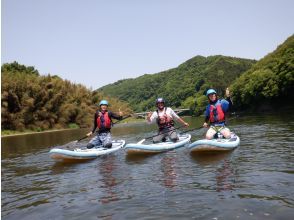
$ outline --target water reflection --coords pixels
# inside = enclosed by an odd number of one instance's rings
[[[141,153],[135,154],[137,153],[132,154],[128,154],[127,152],[126,157],[126,162],[129,164],[141,164],[145,163],[147,159],[151,159],[153,157],[157,155],[158,154],[150,153]]]
[[[175,156],[171,154],[165,154],[161,160],[161,168],[163,175],[163,185],[168,188],[173,188],[178,185],[177,184],[176,179],[177,179],[177,175],[176,171],[175,166],[177,162]]]
[[[193,161],[197,163],[202,166],[210,165],[212,164],[216,164],[225,159],[231,156],[232,152],[233,151],[230,151],[226,152],[214,152],[208,153],[210,152],[202,153],[195,153],[190,154],[191,157]]]
[[[233,190],[235,181],[235,176],[233,166],[232,166],[230,161],[226,159],[225,159],[222,164],[222,167],[218,169],[217,168],[216,179],[216,183],[217,183],[216,187],[216,191],[221,192],[219,191],[224,191]]]
[[[2,150],[1,153],[2,158],[13,158],[24,154],[30,152],[30,153],[37,152],[45,148],[48,148],[48,150],[54,146],[63,145],[71,141],[79,139],[85,132],[85,129],[71,129],[67,130],[64,130],[52,132],[38,133],[28,134],[26,135],[8,136],[1,137],[1,146]]]
[[[101,181],[103,185],[99,187],[104,188],[103,192],[105,192],[105,196],[100,197],[99,201],[103,204],[105,204],[110,203],[110,202],[119,200],[119,198],[116,192],[115,187],[117,186],[118,182],[114,174],[116,169],[117,169],[116,161],[116,157],[114,155],[110,155],[105,157],[99,165],[99,170],[101,177]]]
[[[82,161],[76,160],[72,160],[74,161],[69,161],[63,162],[65,161],[57,162],[52,162],[54,163],[51,168],[51,174],[56,175],[60,174],[65,173],[68,171],[78,167],[80,163],[86,163],[90,161],[88,160],[80,160]]]
[[[232,190],[234,189],[235,180],[235,176],[233,166],[231,163],[230,157],[232,156],[232,151],[228,151],[230,152],[218,152],[195,154],[190,154],[193,161],[198,162],[196,163],[200,165],[203,167],[211,167],[217,169],[215,170],[216,176],[215,175],[216,186],[216,192]]]

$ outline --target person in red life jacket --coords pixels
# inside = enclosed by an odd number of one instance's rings
[[[210,124],[210,128],[208,130],[206,134],[206,139],[212,139],[217,133],[221,137],[229,138],[231,137],[231,133],[229,129],[225,125],[225,114],[231,110],[232,106],[232,102],[230,98],[230,95],[228,87],[226,90],[226,94],[227,98],[225,99],[218,99],[217,92],[213,89],[211,89],[207,90],[206,96],[208,97],[209,104],[207,105],[205,113],[205,121],[203,125],[203,127],[209,127],[208,123]]]
[[[105,148],[110,148],[112,147],[112,143],[111,132],[110,132],[112,124],[112,118],[119,120],[122,120],[122,113],[120,110],[119,115],[107,110],[108,108],[108,103],[106,100],[102,100],[99,104],[100,108],[95,114],[94,119],[94,125],[92,131],[87,134],[87,136],[91,136],[95,131],[98,126],[98,130],[99,129],[96,136],[90,140],[90,141],[87,145],[88,149],[92,148],[96,146],[102,146]]]
[[[153,142],[156,143],[167,140],[166,139],[166,137],[170,137],[171,141],[175,142],[178,140],[178,136],[176,131],[174,127],[174,119],[175,119],[180,122],[185,126],[189,126],[189,124],[187,123],[182,119],[169,107],[165,107],[165,102],[163,98],[159,98],[156,100],[156,104],[157,110],[152,113],[148,111],[147,118],[147,122],[150,124],[156,121],[159,128],[159,132],[158,135],[153,138]]]

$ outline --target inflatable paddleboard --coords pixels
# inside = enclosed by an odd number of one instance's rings
[[[233,149],[237,147],[240,143],[240,139],[235,133],[231,133],[231,138],[229,139],[222,138],[220,139],[210,139],[212,140],[205,139],[199,140],[192,143],[187,147],[189,148],[191,153],[194,152],[200,152],[219,151],[228,151]]]
[[[158,153],[175,149],[181,147],[185,146],[186,144],[190,142],[191,136],[190,134],[182,134],[184,135],[179,135],[179,140],[176,142],[169,141],[151,144],[144,144],[142,143],[146,140],[144,139],[142,140],[137,143],[130,143],[125,146],[125,148],[128,154],[131,153]]]
[[[125,142],[124,140],[114,140],[116,141],[112,141],[112,148],[95,147],[90,149],[84,148],[86,149],[79,148],[72,150],[71,150],[56,148],[51,149],[49,153],[51,158],[58,161],[66,161],[83,160],[87,160],[94,159],[102,155],[109,154],[111,153],[119,150],[124,146]]]

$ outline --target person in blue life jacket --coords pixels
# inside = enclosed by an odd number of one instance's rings
[[[203,125],[205,128],[209,127],[209,128],[206,134],[206,139],[210,139],[214,138],[216,134],[218,134],[226,138],[230,138],[231,134],[230,129],[225,126],[225,117],[226,113],[230,111],[232,107],[232,101],[231,101],[229,89],[227,87],[226,92],[226,99],[218,99],[217,92],[213,89],[211,89],[207,90],[206,95],[208,98],[209,103],[206,108],[205,115],[205,121]],[[210,128],[209,126],[210,123]]]
[[[165,102],[163,98],[159,98],[156,100],[156,104],[157,110],[152,113],[150,112],[147,113],[147,123],[152,124],[150,123],[156,122],[158,126],[159,130],[158,135],[153,138],[153,142],[156,143],[161,142],[166,140],[166,137],[168,137],[174,142],[178,141],[178,136],[176,131],[174,127],[174,119],[175,119],[180,122],[185,126],[187,127],[190,125],[187,123],[181,118],[169,107],[165,107]]]
[[[87,134],[88,137],[92,135],[95,131],[98,126],[99,131],[98,129],[96,136],[90,140],[87,146],[88,149],[92,148],[96,146],[101,146],[105,148],[111,148],[112,146],[112,139],[110,129],[111,131],[112,123],[112,118],[119,120],[122,120],[122,114],[123,114],[120,110],[118,115],[110,111],[108,111],[108,103],[106,100],[102,100],[99,104],[99,110],[97,110],[94,116],[94,125],[92,131]]]

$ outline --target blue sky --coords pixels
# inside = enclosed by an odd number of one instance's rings
[[[1,64],[16,61],[27,66],[33,66],[42,74],[58,75],[75,83],[81,83],[89,88],[94,89],[121,79],[137,77],[147,73],[150,74],[176,67],[187,60],[197,55],[207,56],[214,55],[224,55],[244,58],[259,59],[272,51],[287,38],[294,33],[294,0],[164,0],[38,0],[1,0]]]

